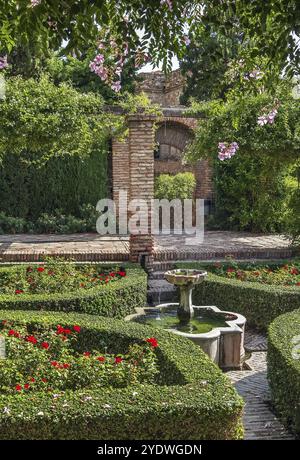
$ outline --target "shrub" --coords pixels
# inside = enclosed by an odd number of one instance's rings
[[[92,314],[122,318],[131,313],[133,313],[136,307],[144,307],[146,303],[147,287],[147,278],[146,274],[141,267],[133,264],[125,264],[126,277],[122,277],[115,282],[106,284],[98,283],[97,287],[92,287],[88,289],[77,288],[74,286],[66,292],[59,292],[58,288],[56,292],[21,293],[21,295],[11,294],[0,294],[0,308],[10,310],[37,310],[70,311],[84,312]],[[20,283],[20,270],[24,270],[24,266],[1,267],[0,271],[1,278],[16,276]],[[108,265],[96,266],[98,271],[102,267],[106,273],[111,268],[112,270],[116,268]],[[21,285],[19,290],[24,290]]]
[[[64,392],[61,397],[54,398],[52,392],[36,392],[33,398],[23,393],[19,394],[0,396],[0,439],[182,439],[238,439],[242,437],[241,419],[243,403],[228,379],[206,355],[192,342],[167,332],[132,323],[83,315],[34,312],[9,312],[1,310],[0,318],[21,323],[29,323],[33,326],[80,325],[82,329],[77,341],[78,350],[107,348],[108,353],[124,353],[132,343],[140,343],[147,337],[155,335],[159,345],[156,350],[160,372],[157,377],[156,384],[130,385],[124,388],[102,388],[101,392],[83,389]]]
[[[270,385],[272,401],[276,410],[286,425],[300,435],[300,310],[298,310],[280,316],[269,326],[268,343],[268,353],[267,357],[268,363],[268,377]]]
[[[195,305],[215,305],[222,310],[228,310],[243,314],[246,318],[248,324],[256,327],[265,330],[272,321],[280,314],[300,308],[300,290],[298,286],[288,286],[266,285],[254,282],[244,282],[233,279],[229,279],[210,273],[204,282],[196,286],[193,291],[193,300]],[[178,268],[204,268],[208,265],[198,263],[188,264],[178,264]]]
[[[173,176],[166,174],[162,174],[158,176],[155,180],[155,198],[160,199],[166,199],[168,200],[179,199],[183,200],[184,199],[192,198],[196,185],[196,181],[195,177],[193,173],[185,172],[187,173],[179,173]]]
[[[103,104],[101,97],[93,94],[82,94],[66,84],[56,86],[47,77],[42,77],[38,80],[30,79],[26,80],[19,77],[11,77],[6,80],[6,98],[0,101],[0,210],[10,216],[22,218],[34,222],[44,213],[52,215],[60,208],[60,214],[81,217],[80,206],[90,203],[95,207],[98,200],[107,196],[107,157],[108,119],[101,111]],[[110,124],[114,121],[110,119]]]

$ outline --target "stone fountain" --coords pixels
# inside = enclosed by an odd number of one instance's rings
[[[161,327],[174,333],[190,339],[202,348],[209,356],[214,361],[223,369],[240,369],[242,365],[244,356],[244,331],[246,320],[244,316],[234,312],[222,311],[218,308],[214,306],[194,306],[192,302],[192,292],[194,287],[205,279],[207,272],[199,270],[181,269],[168,271],[164,275],[166,280],[170,283],[178,287],[180,291],[180,299],[179,303],[173,303],[161,304],[156,307],[136,308],[136,314],[128,316],[125,320],[130,320],[151,325],[157,327]]]

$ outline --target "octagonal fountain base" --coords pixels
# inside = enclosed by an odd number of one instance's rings
[[[244,331],[246,320],[244,316],[236,313],[221,310],[214,306],[193,306],[194,314],[194,320],[185,322],[179,320],[177,315],[179,303],[169,303],[153,307],[137,308],[135,314],[127,316],[124,320],[137,322],[157,327],[161,327],[173,333],[189,339],[201,347],[204,352],[217,364],[224,370],[237,369],[241,369],[244,357]],[[207,332],[198,332],[206,328]]]

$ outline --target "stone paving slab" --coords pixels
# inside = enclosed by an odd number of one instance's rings
[[[240,232],[217,232],[207,231],[203,243],[197,243],[195,239],[189,239],[188,243],[184,236],[156,236],[154,260],[205,260],[222,258],[231,255],[238,258],[281,258],[293,256],[294,252],[289,246],[289,242],[281,235],[263,235]],[[62,235],[52,234],[34,235],[28,234],[6,235],[0,235],[0,256],[3,261],[13,261],[38,260],[41,255],[61,255],[65,257],[72,257],[79,260],[129,260],[129,236],[101,236],[96,233]]]

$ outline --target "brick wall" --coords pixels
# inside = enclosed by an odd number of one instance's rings
[[[164,107],[175,107],[180,105],[180,98],[185,84],[185,80],[179,69],[167,75],[160,71],[143,73],[139,74],[142,79],[142,81],[137,84],[136,91],[138,93],[142,92],[146,93],[152,103],[158,104]]]

